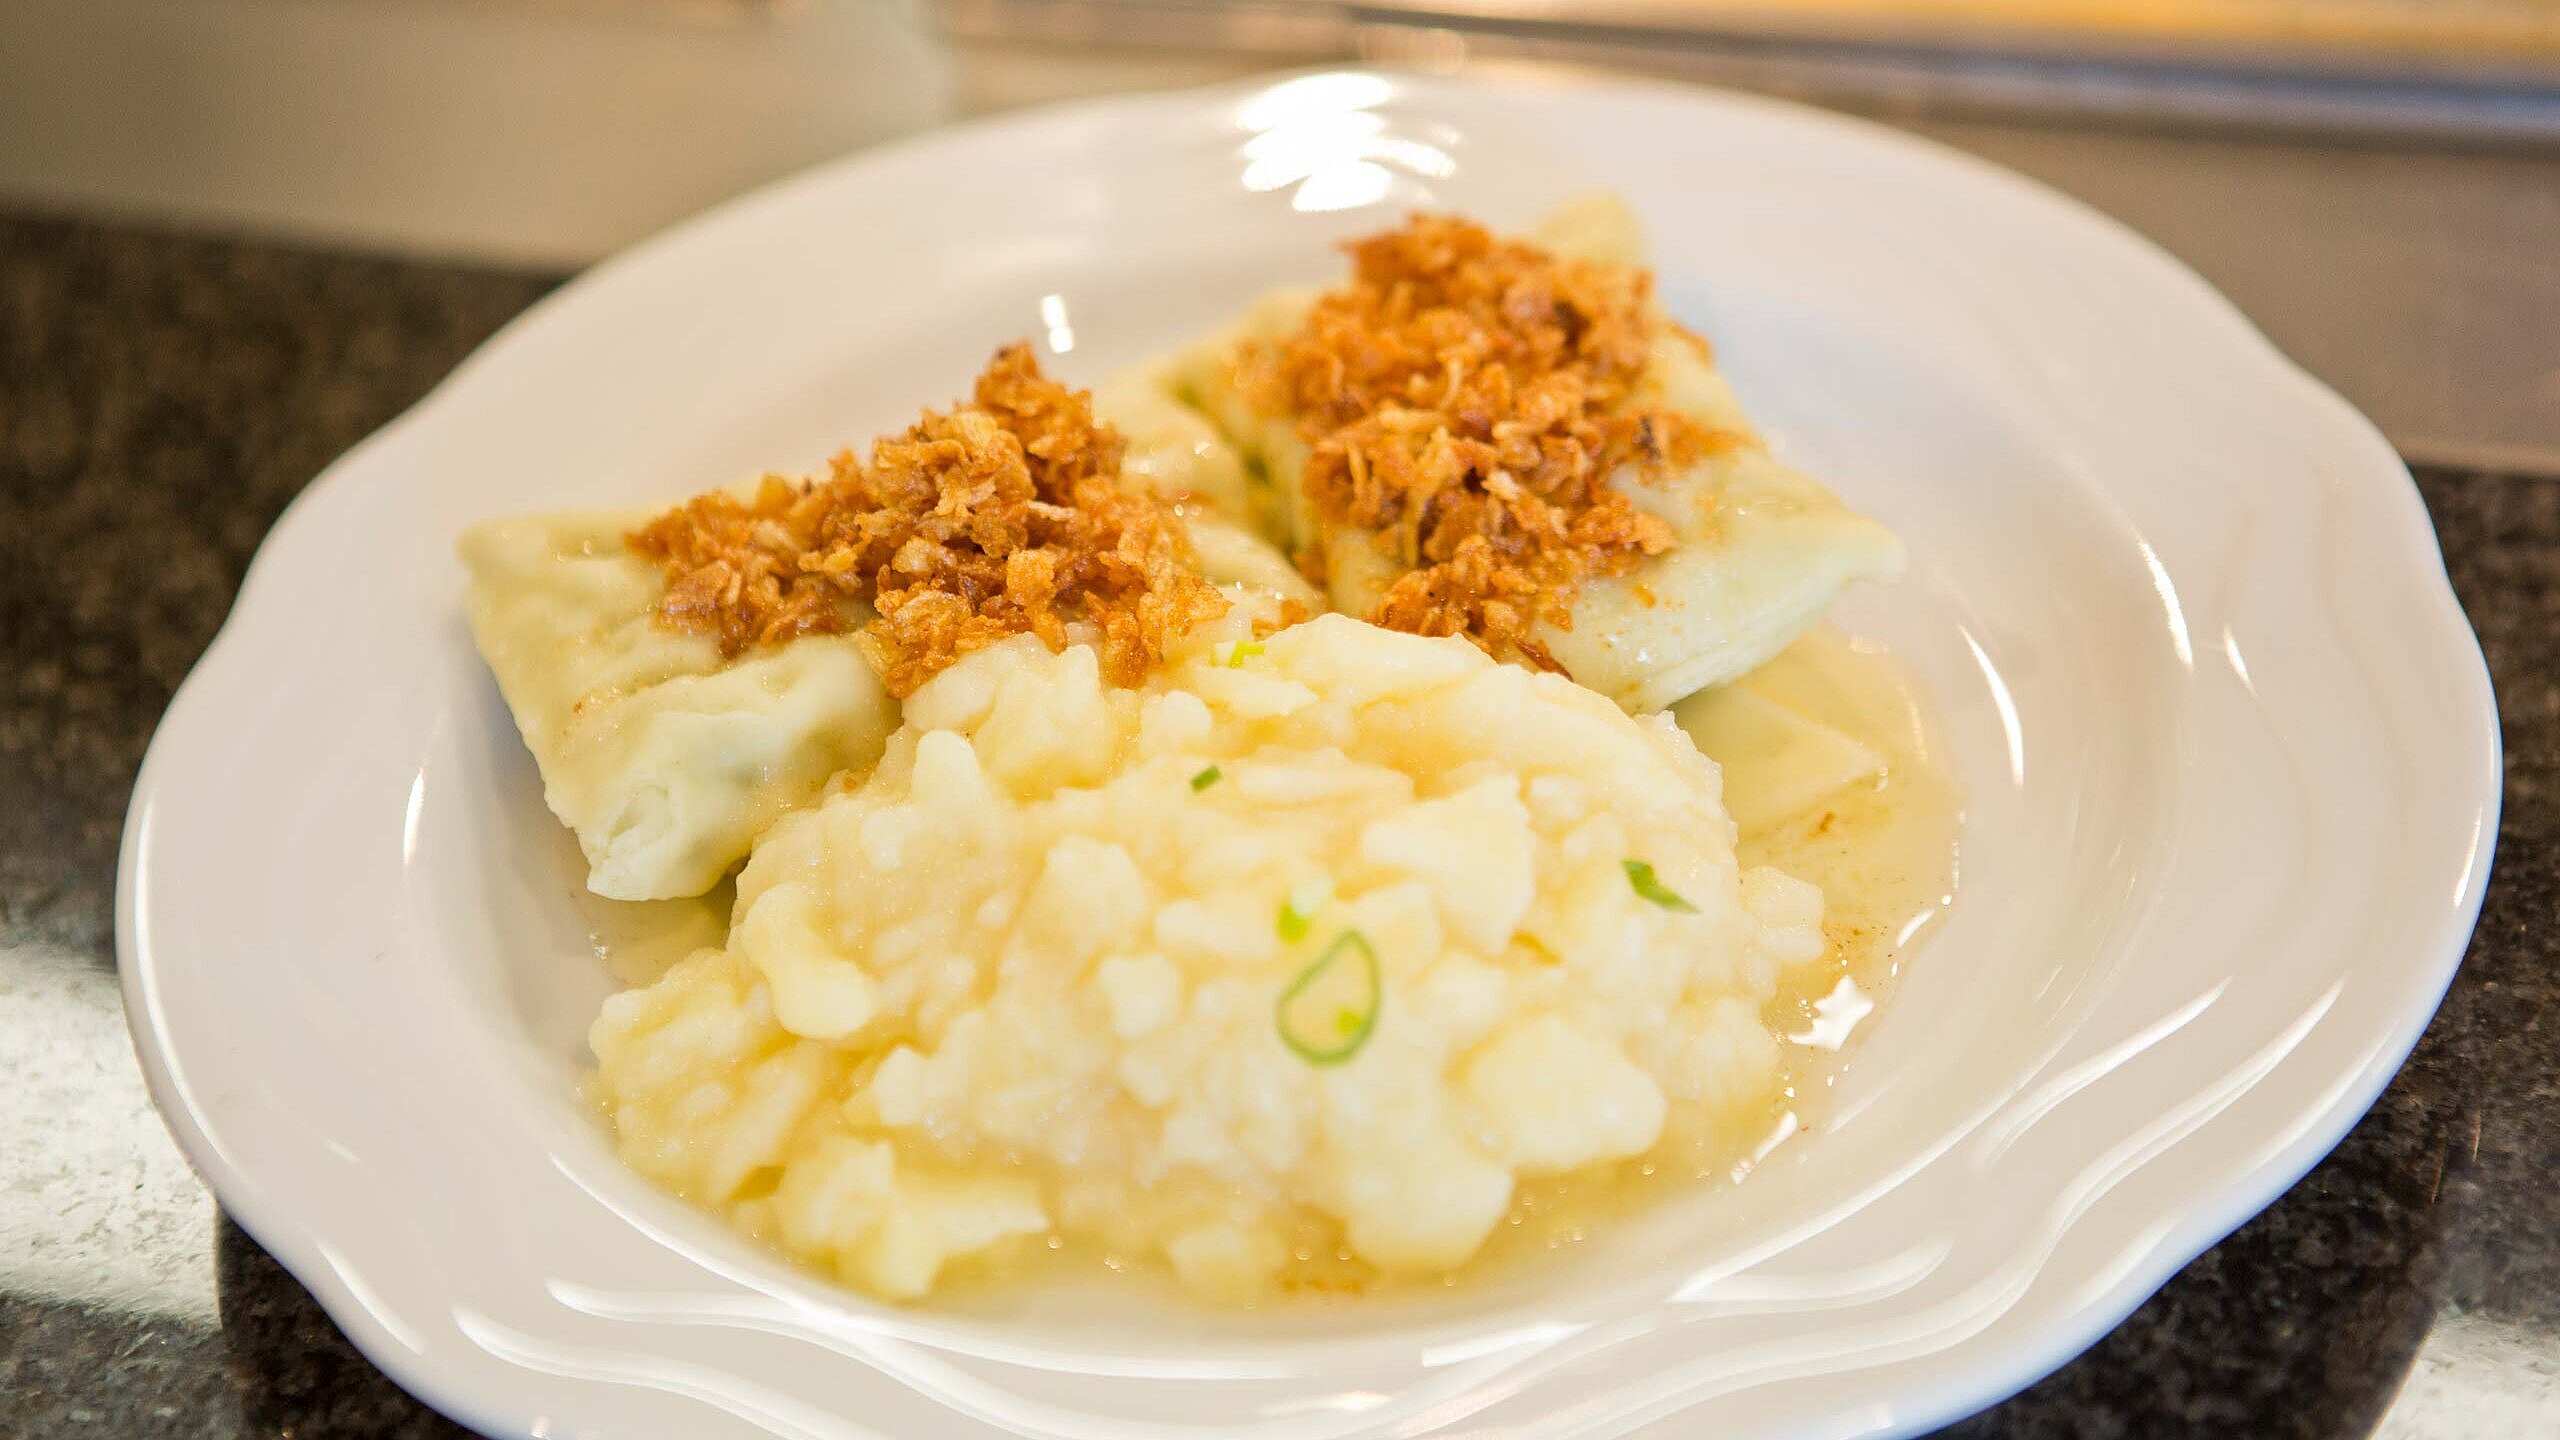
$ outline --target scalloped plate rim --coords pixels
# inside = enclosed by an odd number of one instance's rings
[[[2415,482],[2369,421],[2275,348],[2229,301],[2185,265],[2107,216],[1995,164],[1873,123],[1768,98],[1654,81],[1542,74],[1531,91],[1553,97],[1608,90],[1707,100],[1729,112],[1760,111],[1838,128],[1863,142],[1926,151],[2096,220],[2143,252],[2158,278],[2186,286],[2220,310],[2230,341],[2276,362],[2301,402],[2325,413],[2321,423],[2363,451],[2373,468],[2398,472],[2395,527],[2435,583],[2436,603],[2428,622],[2448,646],[2469,650],[2471,683],[2461,702],[2475,719],[2478,845],[2434,952],[2425,956],[2424,980],[2361,1076],[2290,1142],[2282,1157],[2189,1211],[2102,1295],[2086,1303],[2037,1354],[1975,1354],[1941,1385],[1867,1434],[1906,1434],[1940,1425],[1995,1403],[2049,1374],[2119,1323],[2181,1267],[2267,1206],[2311,1169],[2371,1107],[2412,1051],[2454,977],[2486,891],[2503,786],[2497,714],[2486,668],[2450,584]],[[486,1403],[454,1374],[412,1357],[369,1303],[344,1281],[313,1224],[295,1216],[290,1196],[269,1190],[222,1155],[203,1129],[177,1062],[164,1045],[154,952],[137,919],[138,878],[150,840],[149,815],[166,778],[167,748],[156,735],[137,780],[120,846],[116,940],[128,1022],[154,1104],[189,1160],[240,1226],[288,1267],[370,1360],[448,1415],[490,1433],[527,1434],[527,1418]],[[1329,66],[1189,89],[1069,101],[902,138],[839,158],[721,204],[589,269],[509,322],[409,409],[329,466],[287,506],[252,561],[229,616],[167,706],[163,731],[194,724],[211,674],[244,661],[254,612],[300,540],[317,496],[357,482],[373,456],[406,444],[452,390],[515,337],[557,315],[571,299],[806,187],[824,186],[888,156],[938,147],[954,137],[1026,132],[1069,118],[1124,124],[1151,111],[1240,96],[1286,75],[1337,71]],[[1383,73],[1405,86],[1478,88],[1501,83]]]

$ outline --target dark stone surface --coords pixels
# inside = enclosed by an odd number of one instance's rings
[[[37,940],[105,955],[110,947],[114,860],[125,800],[156,717],[221,622],[250,555],[284,505],[329,462],[414,402],[489,333],[551,287],[551,279],[162,236],[61,221],[0,220],[0,941]]]
[[[2189,1266],[2134,1316],[2071,1365],[2002,1406],[1945,1432],[1963,1440],[2105,1440],[2214,1435],[2322,1440],[2372,1431],[2439,1314],[2453,1310],[2536,1327],[2552,1354],[2560,1318],[2560,1010],[2560,584],[2560,480],[2423,472],[2419,476],[2456,588],[2480,637],[2498,693],[2508,772],[2496,861],[2478,929],[2459,976],[2418,1048],[2377,1105],[2336,1150],[2282,1200]],[[2560,1436],[2558,1409],[2534,1435]]]
[[[37,949],[109,970],[114,850],[133,773],[158,713],[219,622],[248,557],[279,509],[328,461],[416,398],[488,332],[550,287],[551,279],[42,220],[0,218],[0,956]],[[2329,1440],[2371,1434],[2433,1329],[2450,1317],[2487,1317],[2560,1374],[2560,1012],[2560,481],[2433,472],[2421,478],[2458,587],[2487,648],[2507,733],[2508,787],[2495,874],[2478,938],[2442,1013],[2380,1104],[2307,1180],[2185,1271],[2087,1354],[2021,1395],[1946,1432],[1963,1440],[2134,1440],[2197,1436]],[[0,1434],[327,1439],[458,1436],[357,1357],[300,1287],[236,1228],[215,1223],[189,1260],[213,1250],[220,1322],[113,1310],[76,1286],[0,1295]],[[2467,1434],[2458,1397],[2440,1414],[2394,1413],[2412,1434]],[[2533,1430],[2560,1436],[2560,1400]]]

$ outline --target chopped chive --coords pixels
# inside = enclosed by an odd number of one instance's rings
[[[1358,930],[1346,930],[1281,993],[1275,1007],[1275,1025],[1282,1041],[1310,1065],[1333,1065],[1349,1060],[1363,1048],[1375,1030],[1381,1005],[1382,983],[1376,952]]]
[[[1637,859],[1623,861],[1625,872],[1634,891],[1642,898],[1667,910],[1685,913],[1696,913],[1696,907],[1676,892],[1663,885],[1649,862]]]
[[[1222,772],[1219,766],[1212,764],[1203,768],[1192,776],[1189,783],[1193,792],[1199,792],[1218,782],[1222,777]]]
[[[1227,668],[1242,668],[1246,659],[1265,653],[1265,647],[1261,642],[1248,640],[1237,642],[1230,648],[1226,662]]]
[[[1276,924],[1278,934],[1284,942],[1293,944],[1305,938],[1311,929],[1314,917],[1330,899],[1334,888],[1331,878],[1320,876],[1300,884],[1286,897],[1278,913]]]

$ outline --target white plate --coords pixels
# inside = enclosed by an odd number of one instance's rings
[[[154,1095],[181,1143],[241,1223],[303,1279],[370,1357],[433,1404],[498,1436],[1076,1437],[1597,1436],[1868,1436],[1917,1431],[1998,1398],[2057,1365],[2304,1171],[2369,1104],[2417,1038],[2452,972],[2481,898],[2500,775],[2490,690],[2407,474],[2369,425],[2284,360],[2193,275],[2106,220],[1994,168],[1872,126],[1755,99],[1618,82],[1427,80],[1338,72],[1243,88],[1089,103],[982,124],[863,154],[738,202],[596,270],[516,322],[417,409],[336,464],[275,528],[221,637],[176,699],[149,755],[126,832],[119,922],[129,1012]],[[1591,186],[1623,191],[1648,223],[1671,308],[1718,341],[1743,397],[1793,458],[1909,538],[1909,579],[1856,595],[1841,618],[1912,662],[1939,700],[1971,802],[1961,899],[1836,1083],[1831,1113],[1741,1185],[1636,1216],[1536,1274],[1399,1307],[1218,1316],[1130,1286],[1025,1294],[959,1312],[882,1308],[790,1269],[626,1174],[576,1097],[584,1026],[607,987],[571,899],[577,876],[459,619],[458,527],[492,513],[670,496],[761,467],[798,468],[957,393],[998,340],[1035,333],[1080,381],[1210,326],[1268,283],[1335,273],[1325,244],[1425,202],[1516,224]]]

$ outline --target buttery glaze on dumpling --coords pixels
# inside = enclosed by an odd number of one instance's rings
[[[1121,468],[1123,481],[1172,502],[1186,524],[1202,573],[1263,613],[1277,616],[1291,602],[1310,614],[1328,609],[1324,595],[1308,582],[1282,552],[1253,528],[1261,505],[1240,454],[1205,417],[1174,399],[1164,370],[1144,367],[1107,380],[1093,392],[1095,415],[1119,429],[1127,445]]]

